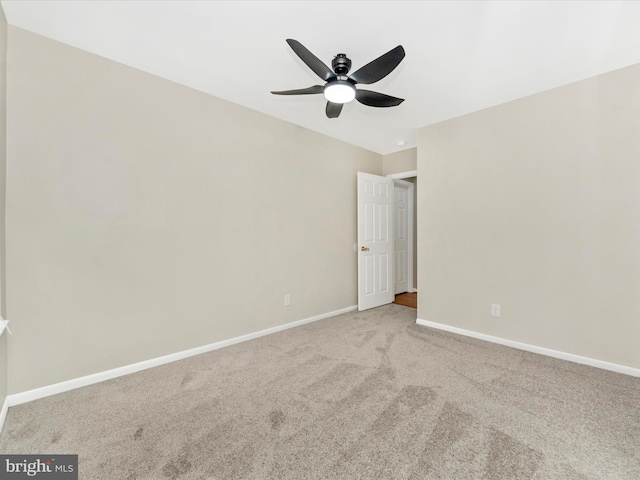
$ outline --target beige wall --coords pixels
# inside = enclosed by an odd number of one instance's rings
[[[383,156],[383,175],[388,175],[396,173],[401,173],[413,171],[417,170],[417,148],[412,148],[389,154]]]
[[[7,24],[1,4],[0,7],[0,312],[3,318],[6,318],[5,289],[5,198],[6,176],[6,86],[7,34]],[[7,377],[8,373],[7,364],[7,333],[5,332],[0,337],[0,409],[5,401],[7,393]]]
[[[640,368],[640,247],[640,64],[421,129],[418,144],[419,279],[420,283],[418,316],[422,319],[635,368]],[[500,319],[489,315],[492,302],[503,306]]]
[[[9,391],[14,393],[94,373],[348,307],[357,304],[356,255],[351,247],[356,241],[356,171],[382,174],[381,156],[10,26],[8,100],[7,255],[7,296],[12,322]],[[292,306],[283,307],[283,295],[291,294]]]

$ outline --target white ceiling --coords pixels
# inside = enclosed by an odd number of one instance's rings
[[[55,1],[1,0],[9,24],[17,26],[325,134],[385,155],[415,146],[417,128],[636,63],[640,63],[640,2],[622,1],[531,1],[422,1],[192,1]],[[309,87],[323,82],[295,55],[284,40],[290,38],[298,40],[328,65],[335,54],[345,52],[354,63],[351,72],[400,44],[406,49],[406,58],[388,77],[366,88],[407,99],[395,108],[370,108],[355,102],[346,105],[338,119],[326,119],[322,95],[288,97],[271,95],[269,91]]]

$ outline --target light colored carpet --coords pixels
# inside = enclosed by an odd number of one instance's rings
[[[416,310],[394,304],[367,311],[350,313],[110,381],[10,408],[0,440],[1,453],[78,453],[81,479],[462,479],[506,479],[619,480],[640,478],[640,379],[532,354],[415,325]]]

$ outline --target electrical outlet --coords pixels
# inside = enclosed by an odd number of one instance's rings
[[[496,317],[500,317],[500,312],[501,308],[499,304],[492,304],[491,307],[491,315]]]
[[[291,295],[288,294],[284,296],[284,306],[290,306],[291,304]]]

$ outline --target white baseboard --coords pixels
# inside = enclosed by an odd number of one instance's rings
[[[590,358],[537,346],[480,333],[426,320],[416,319],[417,324],[466,336],[510,347],[543,355],[590,366],[636,377],[640,377],[640,369]]]
[[[0,411],[0,431],[1,433],[8,411],[9,405],[9,401],[8,397],[6,397],[4,402]]]
[[[144,361],[70,380],[7,396],[3,410],[6,415],[6,408],[75,389],[115,378],[208,352],[299,326],[357,310],[357,305],[338,310],[248,334],[207,345]]]

